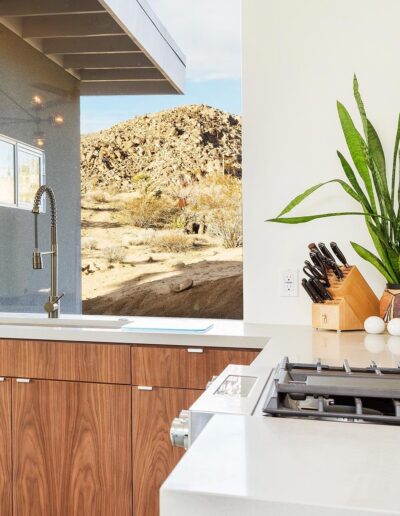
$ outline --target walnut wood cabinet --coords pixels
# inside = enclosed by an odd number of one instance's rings
[[[131,448],[131,395],[129,386],[38,380],[33,380],[28,383],[13,382],[12,424],[13,486],[13,500],[14,514],[20,516],[132,516],[131,475],[131,461],[129,455]]]
[[[159,489],[184,452],[171,446],[169,430],[173,418],[186,409],[199,397],[212,376],[220,373],[229,363],[248,364],[258,355],[258,350],[250,350],[86,343],[0,339],[0,516],[159,516]]]
[[[150,388],[152,390],[142,390],[137,387],[133,387],[132,409],[133,413],[133,448],[134,516],[159,516],[159,489],[183,454],[183,450],[172,447],[169,436],[169,431],[173,418],[179,415],[181,410],[189,408],[202,393],[211,377],[218,374],[230,363],[249,365],[260,351],[223,348],[180,347],[137,345],[132,348],[132,379],[134,384]]]
[[[218,348],[180,347],[139,345],[132,348],[132,369],[134,385],[146,385],[168,387],[198,389],[204,390],[208,382],[215,375],[219,375],[228,364],[249,365],[255,358],[260,351],[225,348]]]
[[[133,484],[134,516],[155,516],[159,514],[159,489],[169,474],[183,455],[184,450],[172,447],[169,436],[169,432],[172,420],[177,416],[182,409],[187,408],[199,397],[202,391],[186,389],[156,388],[149,390],[140,390],[133,386],[132,406],[133,418]]]
[[[8,516],[12,514],[12,473],[11,428],[11,381],[2,377],[0,380],[0,515]]]

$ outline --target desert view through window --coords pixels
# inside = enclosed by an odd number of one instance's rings
[[[174,10],[162,0],[152,0],[152,7],[165,21],[168,30],[172,30],[186,55],[188,76],[184,94],[179,96],[89,97],[82,99],[81,172],[82,273],[83,314],[94,314],[232,318],[241,320],[243,311],[242,286],[242,141],[240,51],[240,2],[236,0],[221,3],[176,0],[172,3],[181,16],[174,15]]]

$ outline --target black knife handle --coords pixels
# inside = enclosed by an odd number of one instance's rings
[[[324,243],[320,242],[318,245],[321,252],[329,259],[335,261],[335,258]]]
[[[346,258],[342,252],[337,244],[338,243],[332,242],[330,244],[332,250],[340,262],[346,267],[350,267],[348,263],[347,262]]]
[[[313,283],[313,279],[312,281],[311,279],[307,281],[307,285],[310,291],[316,299],[318,303],[322,303],[326,300],[324,298],[319,292],[316,288]]]
[[[338,266],[335,261],[329,260],[327,262],[329,267],[332,269],[334,273],[338,280],[341,280],[344,276],[343,272],[342,271]]]
[[[312,283],[316,289],[321,295],[325,300],[332,300],[332,296],[331,295],[328,291],[325,284],[324,284],[320,281],[318,279],[314,278],[315,279],[311,279]]]
[[[302,285],[304,289],[308,295],[311,299],[313,303],[314,303],[318,302],[317,298],[314,295],[310,290],[308,286],[307,280],[305,279],[302,280]]]

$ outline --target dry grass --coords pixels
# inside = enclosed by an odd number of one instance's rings
[[[101,190],[96,190],[91,193],[87,195],[92,202],[97,203],[108,203],[111,201],[111,197],[109,193]]]
[[[159,231],[150,239],[148,243],[154,251],[176,253],[182,253],[188,251],[194,247],[194,241],[192,237],[180,231],[168,230],[170,231]]]
[[[109,264],[115,263],[119,263],[123,262],[127,254],[125,248],[121,247],[108,247],[103,250],[103,255],[106,260]]]
[[[86,238],[82,238],[81,245],[82,250],[96,250],[100,247],[98,247],[98,242],[95,238],[91,237],[84,237]]]
[[[137,227],[146,228],[162,228],[171,223],[176,215],[178,208],[174,202],[169,198],[165,196],[158,196],[146,194],[143,196],[131,199],[125,203],[123,217],[126,223],[131,224]]]

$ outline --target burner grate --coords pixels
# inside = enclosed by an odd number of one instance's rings
[[[300,417],[346,421],[371,422],[393,424],[400,424],[400,366],[396,368],[386,368],[378,367],[374,361],[366,368],[351,368],[346,359],[341,366],[331,366],[324,364],[319,360],[314,364],[290,363],[286,356],[275,370],[274,378],[263,409],[264,414],[285,417]]]

